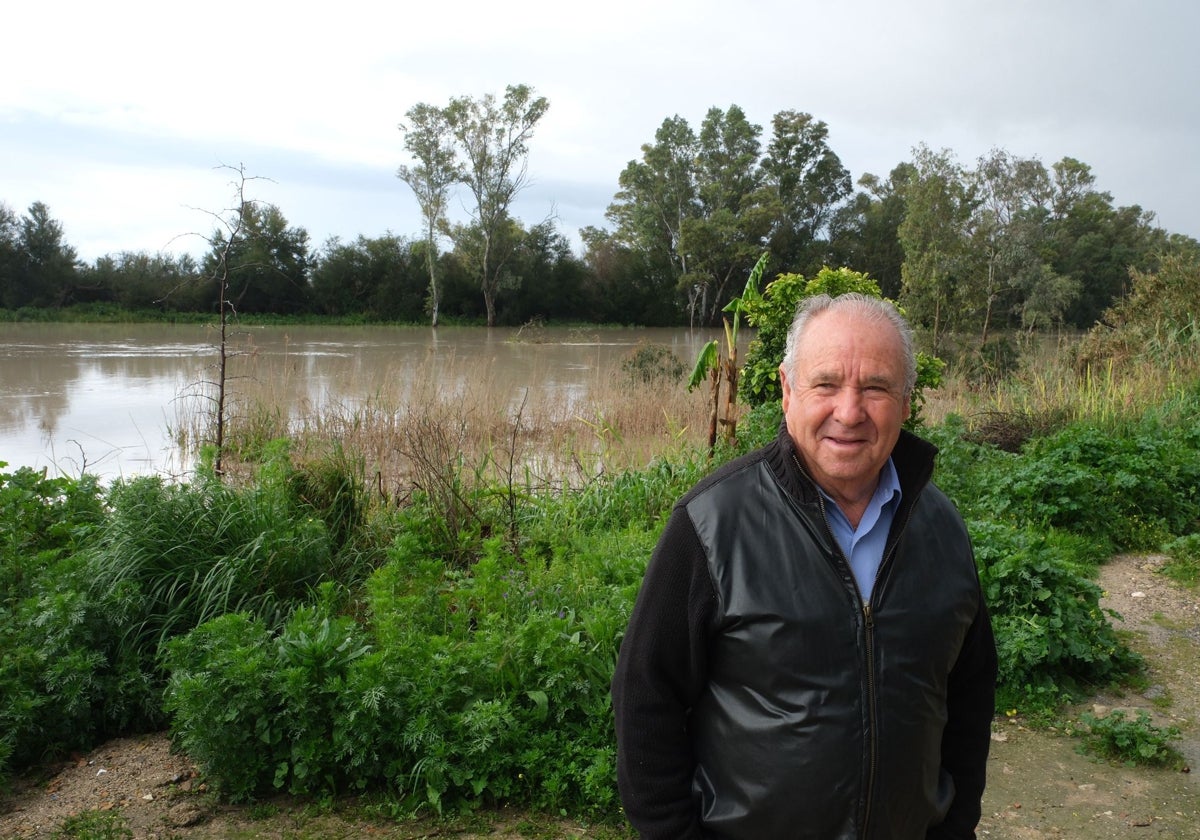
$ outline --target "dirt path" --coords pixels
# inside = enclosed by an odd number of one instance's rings
[[[1161,560],[1123,555],[1103,566],[1099,580],[1107,593],[1104,604],[1125,616],[1118,626],[1130,634],[1130,644],[1148,658],[1149,686],[1141,694],[1097,696],[1092,703],[1106,708],[1147,709],[1160,725],[1175,725],[1184,733],[1177,744],[1196,773],[1112,766],[1080,755],[1077,739],[1027,729],[1020,720],[997,719],[979,837],[994,840],[1149,838],[1200,840],[1200,594],[1179,589],[1154,571]],[[252,808],[215,805],[185,757],[171,754],[165,735],[116,740],[68,763],[47,779],[22,781],[12,793],[0,798],[0,838],[52,837],[69,816],[85,811],[120,812],[137,838],[191,840],[235,837],[260,838],[440,837],[509,839],[524,837],[616,837],[618,833],[567,822],[538,819],[535,826],[518,815],[484,817],[454,829],[440,824],[371,824],[281,801]]]
[[[1113,766],[1078,754],[1076,739],[1027,730],[1019,721],[996,720],[980,836],[992,840],[1040,840],[1044,838],[1077,838],[1081,840],[1106,840],[1110,838],[1165,838],[1195,840],[1200,836],[1200,596],[1182,589],[1155,571],[1163,559],[1120,555],[1103,566],[1098,579],[1106,594],[1102,604],[1124,616],[1115,626],[1129,634],[1129,644],[1147,658],[1149,685],[1142,693],[1093,697],[1094,713],[1114,708],[1149,711],[1157,725],[1179,727],[1183,740],[1171,744],[1182,752],[1195,773]]]

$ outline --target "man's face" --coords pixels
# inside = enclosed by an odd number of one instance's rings
[[[911,408],[904,392],[903,344],[893,328],[844,311],[827,311],[813,317],[796,349],[794,370],[780,369],[786,427],[810,476],[842,506],[865,505],[876,486],[880,470],[889,457]]]

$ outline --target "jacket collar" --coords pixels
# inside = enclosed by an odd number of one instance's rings
[[[891,454],[899,478],[905,507],[911,504],[932,477],[937,450],[935,445],[902,428],[898,441]],[[787,431],[785,422],[781,422],[777,437],[773,445],[768,447],[765,456],[773,472],[784,488],[801,503],[815,503],[818,495],[816,485],[802,467],[795,445]]]

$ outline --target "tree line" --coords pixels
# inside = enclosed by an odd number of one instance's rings
[[[1156,227],[1153,214],[1137,206],[1115,206],[1087,164],[1068,156],[1050,166],[997,148],[967,166],[950,151],[919,146],[884,177],[866,173],[855,182],[828,142],[828,125],[806,113],[786,109],[773,116],[769,137],[736,106],[709,109],[697,129],[678,115],[667,118],[622,171],[603,226],[584,228],[578,251],[552,216],[529,225],[511,214],[512,203],[527,183],[531,140],[550,103],[523,84],[496,96],[454,97],[444,106],[418,102],[399,126],[408,160],[396,170],[422,211],[420,234],[331,239],[314,249],[304,228],[291,224],[276,205],[242,199],[218,223],[202,257],[129,251],[82,262],[48,207],[37,201],[21,216],[0,202],[0,308],[60,308],[80,304],[107,304],[143,312],[216,312],[220,300],[236,312],[420,323],[456,322],[517,325],[536,319],[648,325],[715,326],[760,256],[768,253],[769,277],[782,272],[814,275],[824,266],[846,267],[870,275],[938,343],[950,333],[974,333],[983,345],[993,330],[1090,327],[1127,291],[1130,271],[1154,271],[1166,254],[1200,252],[1200,242]],[[450,193],[461,190],[469,218],[461,223],[447,219]]]

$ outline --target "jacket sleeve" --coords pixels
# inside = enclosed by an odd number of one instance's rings
[[[611,688],[617,738],[618,784],[627,819],[645,840],[703,838],[698,808],[691,791],[695,765],[688,728],[688,714],[706,681],[708,629],[715,611],[716,597],[700,543],[684,508],[676,505],[652,555],[621,646]]]
[[[981,816],[981,802],[986,780],[986,769],[995,704],[995,685],[997,673],[997,654],[989,615],[981,595],[980,606],[956,663],[949,676],[947,703],[948,718],[942,741],[942,767],[954,780],[955,797],[943,822],[928,831],[926,840],[976,840],[975,829]]]

